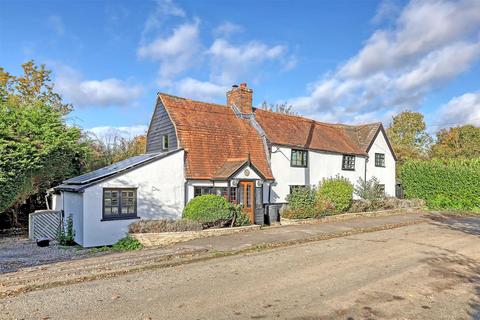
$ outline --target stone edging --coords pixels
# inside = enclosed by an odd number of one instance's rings
[[[404,208],[400,209],[380,210],[376,211],[362,212],[347,213],[329,216],[325,216],[320,218],[314,219],[289,219],[281,218],[280,225],[288,225],[311,224],[316,224],[332,222],[343,221],[363,217],[380,217],[396,215],[408,213],[412,213],[421,212],[421,208],[411,208],[405,209]]]
[[[140,242],[146,247],[159,246],[164,246],[187,241],[195,239],[216,236],[224,235],[247,232],[261,229],[259,225],[251,225],[249,226],[227,228],[209,229],[198,231],[171,232],[155,233],[131,233],[130,236],[134,238]]]

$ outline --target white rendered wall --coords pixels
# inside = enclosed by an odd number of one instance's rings
[[[58,211],[63,209],[63,203],[62,194],[60,193],[53,193],[51,197],[52,201],[51,202],[52,205],[51,210],[55,210]]]
[[[367,164],[367,180],[373,177],[377,177],[380,181],[381,184],[385,184],[385,192],[387,196],[395,196],[395,186],[396,182],[395,175],[395,167],[396,165],[395,160],[390,150],[386,141],[385,137],[381,131],[380,131],[370,149],[368,153],[369,157]],[[375,153],[385,153],[385,167],[375,167]]]
[[[73,226],[75,233],[75,242],[83,246],[84,244],[84,232],[83,207],[83,194],[81,193],[70,192],[62,191],[61,195],[63,198],[64,211],[64,215],[65,227],[68,216],[71,215],[73,222]],[[54,210],[59,210],[58,208]]]
[[[135,219],[102,221],[103,188],[137,188],[137,217],[148,219],[157,219],[164,218],[176,219],[181,218],[184,202],[184,152],[180,151],[166,157],[142,166],[88,188],[84,190],[84,247],[111,245],[127,234],[128,230],[128,225],[136,221]]]
[[[291,149],[286,147],[272,146],[271,163],[272,171],[275,181],[272,186],[270,199],[272,203],[281,203],[286,202],[286,198],[290,191],[290,185],[304,185],[317,186],[325,178],[333,177],[339,175],[349,179],[351,183],[355,185],[359,178],[364,178],[365,170],[365,157],[355,156],[355,170],[352,171],[342,170],[343,155],[309,150],[308,153],[308,168],[291,167],[290,163]]]

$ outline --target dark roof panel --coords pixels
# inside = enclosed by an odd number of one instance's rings
[[[145,154],[129,158],[113,164],[79,176],[64,181],[64,184],[73,185],[79,185],[88,183],[105,177],[135,166],[140,164],[144,162],[155,158],[161,155],[160,153],[152,153],[150,154]]]

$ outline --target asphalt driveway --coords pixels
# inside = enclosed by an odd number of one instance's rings
[[[414,224],[388,230],[356,234],[324,240],[212,259],[166,268],[152,269],[120,276],[31,292],[0,300],[0,319],[269,319],[273,318],[304,319],[480,319],[480,218],[445,218],[434,216],[426,223]]]

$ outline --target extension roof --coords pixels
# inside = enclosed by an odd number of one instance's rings
[[[79,192],[92,185],[112,177],[129,171],[140,166],[144,165],[163,158],[179,151],[179,149],[166,153],[152,153],[135,156],[118,162],[113,164],[87,173],[64,181],[61,185],[54,187],[55,192],[60,190],[67,191]]]

